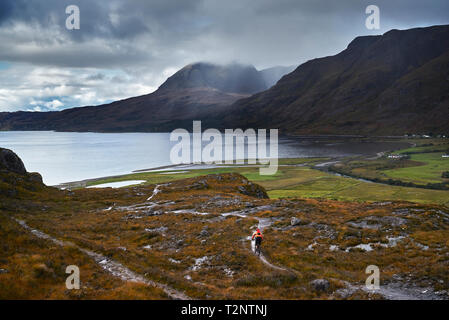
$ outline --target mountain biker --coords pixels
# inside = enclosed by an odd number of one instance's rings
[[[255,240],[255,248],[260,250],[260,246],[262,242],[263,238],[263,234],[261,232],[259,228],[257,228],[255,232],[254,232],[252,236],[252,240]]]

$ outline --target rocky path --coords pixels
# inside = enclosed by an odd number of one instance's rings
[[[263,230],[267,227],[269,227],[272,223],[271,219],[254,217],[258,220],[258,227],[263,233]],[[259,257],[262,262],[272,268],[277,270],[284,271],[290,271],[285,268],[274,265],[270,263],[262,253],[260,253]],[[255,252],[255,241],[251,240],[251,247],[253,252]]]
[[[381,295],[388,300],[442,300],[443,298],[434,292],[433,288],[422,288],[407,284],[396,283],[382,284],[376,292]],[[369,291],[369,290],[365,288],[365,291]]]
[[[45,233],[30,227],[22,220],[15,219],[21,226],[31,232],[37,237],[51,241],[60,246],[64,246],[69,245],[74,246],[90,257],[100,266],[112,275],[125,281],[136,282],[162,289],[171,299],[186,300],[191,299],[187,295],[168,286],[148,279],[144,276],[132,271],[120,263],[110,259],[101,254],[77,246],[72,243],[56,239]],[[444,298],[438,292],[434,292],[433,288],[424,288],[413,286],[413,283],[400,282],[381,284],[380,289],[375,291],[370,291],[363,285],[345,282],[346,287],[333,292],[341,298],[350,297],[355,291],[360,290],[381,295],[386,299],[391,300],[439,300]],[[248,209],[223,213],[220,217],[235,216],[246,219],[251,218],[256,219],[258,228],[263,231],[274,223],[275,219],[254,216],[255,213],[270,209],[270,206],[258,206]],[[160,188],[168,184],[155,185],[153,192],[144,203],[126,207],[116,207],[117,210],[136,211],[142,210],[149,211],[159,203],[153,202],[156,195],[163,192]],[[277,271],[294,272],[285,267],[275,265],[269,262],[265,256],[261,253],[259,257],[260,261],[272,269]],[[195,210],[175,210],[166,212],[179,213],[179,212],[206,215],[210,213],[193,211]],[[250,241],[252,253],[255,251],[255,244],[250,235],[243,241]],[[106,209],[110,211],[113,207]]]
[[[51,241],[56,244],[62,246],[72,246],[76,247],[81,251],[90,257],[105,270],[114,276],[119,278],[124,281],[140,283],[162,289],[171,299],[180,300],[188,300],[192,299],[183,293],[172,288],[164,284],[147,279],[142,275],[135,273],[118,262],[110,259],[100,254],[84,248],[82,248],[70,242],[62,241],[52,237],[44,232],[34,229],[27,225],[25,221],[17,219],[14,220],[21,225],[25,229],[29,231],[37,237],[43,239]]]
[[[167,185],[169,184],[166,184],[162,185],[156,185],[151,196],[146,200],[149,201],[160,192],[161,192],[160,189],[161,186]]]
[[[222,215],[223,217],[230,216],[236,216],[244,218],[254,218],[258,220],[258,228],[262,231],[267,227],[268,227],[272,224],[272,220],[267,218],[261,218],[253,216],[248,216],[248,213],[246,213],[241,211],[237,211],[235,212],[223,213]],[[259,257],[262,262],[268,266],[274,269],[281,271],[290,271],[285,268],[284,268],[274,265],[267,260],[265,256],[261,253],[260,253]],[[255,252],[255,241],[251,240],[251,236],[250,235],[247,239],[251,242],[251,248],[252,252]],[[262,210],[265,208],[263,207],[257,207],[253,209],[251,210],[253,211]]]
[[[373,291],[366,288],[367,286],[352,284],[345,282],[347,288],[337,290],[338,294],[340,290],[343,295],[340,296],[349,295],[357,290],[361,290],[367,292],[381,294],[386,300],[440,300],[443,298],[436,294],[432,288],[427,288],[415,287],[408,284],[394,283],[384,284],[380,286],[379,290]],[[223,213],[222,216],[236,216],[244,218],[254,218],[258,220],[258,228],[262,231],[274,222],[268,218],[261,218],[249,215],[249,212],[241,211],[234,211],[236,212]],[[259,259],[265,264],[275,270],[293,272],[285,268],[274,265],[268,261],[264,255],[260,254]],[[264,207],[257,207],[252,209],[250,213],[251,213],[267,209]],[[246,238],[251,242],[251,250],[255,253],[255,242],[251,241],[251,237]]]
[[[335,293],[341,297],[346,298],[346,296],[349,296],[358,290],[373,294],[378,294],[384,297],[384,299],[391,300],[444,300],[443,296],[439,295],[432,287],[424,288],[415,286],[411,283],[405,283],[397,282],[385,284],[380,285],[379,289],[373,290],[369,289],[364,285],[352,284],[348,282],[344,281],[346,287],[342,289],[338,289]]]

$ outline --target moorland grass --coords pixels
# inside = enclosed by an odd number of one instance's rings
[[[382,201],[401,200],[422,203],[449,204],[449,191],[443,190],[435,190],[387,185],[383,184],[364,182],[356,179],[338,176],[305,166],[290,166],[280,166],[276,175],[266,176],[259,175],[259,169],[255,167],[220,168],[197,170],[191,170],[187,173],[173,174],[163,174],[156,172],[136,173],[118,178],[95,181],[95,184],[128,180],[146,180],[148,184],[162,183],[209,174],[236,172],[242,174],[250,180],[258,183],[266,189],[270,198],[322,198],[349,201]]]
[[[449,180],[442,178],[442,172],[449,170],[449,158],[442,158],[443,153],[420,153],[420,154],[411,154],[411,160],[416,161],[421,163],[421,165],[382,171],[387,177],[400,180],[423,184],[444,182]]]

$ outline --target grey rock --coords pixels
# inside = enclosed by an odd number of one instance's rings
[[[300,219],[296,217],[292,217],[290,223],[292,226],[295,226],[300,224],[301,222],[301,220]]]
[[[178,240],[176,243],[177,247],[181,247],[184,243],[184,241],[182,240]]]
[[[251,182],[249,182],[243,186],[240,186],[237,188],[240,193],[250,196],[262,199],[268,199],[268,196],[263,188]]]
[[[312,281],[311,280],[310,284],[312,288],[316,291],[323,291],[325,292],[329,290],[330,284],[328,280],[324,279],[316,279]]]
[[[151,232],[162,233],[162,234],[166,232],[168,229],[167,227],[161,226],[163,227],[155,228],[145,228],[146,233],[147,232]]]
[[[339,296],[343,299],[347,299],[353,295],[357,290],[357,288],[355,287],[345,287],[347,288],[342,288],[335,291],[335,294]]]
[[[208,229],[204,229],[200,232],[200,236],[203,237],[207,237],[211,234],[206,230]]]
[[[8,149],[0,148],[0,170],[5,170],[13,172],[20,174],[23,174],[28,173],[27,172],[23,163],[21,159],[12,151]]]
[[[35,172],[31,173],[30,172],[29,177],[30,181],[35,182],[41,184],[43,184],[43,180],[41,175],[39,173]]]
[[[205,180],[201,180],[191,185],[188,189],[197,190],[201,190],[206,189],[210,186],[208,184]]]
[[[402,225],[407,224],[407,220],[396,216],[369,216],[363,218],[356,221],[349,221],[347,224],[353,227],[364,229],[372,229],[377,230],[385,226],[394,227],[398,227]]]

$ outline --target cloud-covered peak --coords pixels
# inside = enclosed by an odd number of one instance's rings
[[[64,104],[57,109],[88,104],[97,104],[153,91],[178,70],[192,61],[207,61],[224,64],[234,61],[255,65],[258,70],[278,65],[297,65],[310,59],[337,53],[345,48],[348,43],[357,36],[364,35],[381,34],[393,28],[399,29],[449,23],[449,2],[445,0],[432,0],[424,2],[419,0],[377,1],[381,14],[381,30],[366,30],[365,23],[367,2],[314,0],[310,1],[284,0],[245,0],[228,2],[219,0],[112,0],[108,1],[88,0],[1,0],[0,5],[0,111],[33,109],[32,101],[47,102],[57,100]],[[68,4],[80,7],[80,30],[67,30],[65,22],[68,16],[65,11]]]
[[[244,94],[252,94],[267,89],[264,79],[254,66],[235,63],[221,65],[203,62],[198,62],[186,66],[177,72],[166,81],[159,89],[165,90],[185,88],[205,87],[213,88],[224,92]]]

